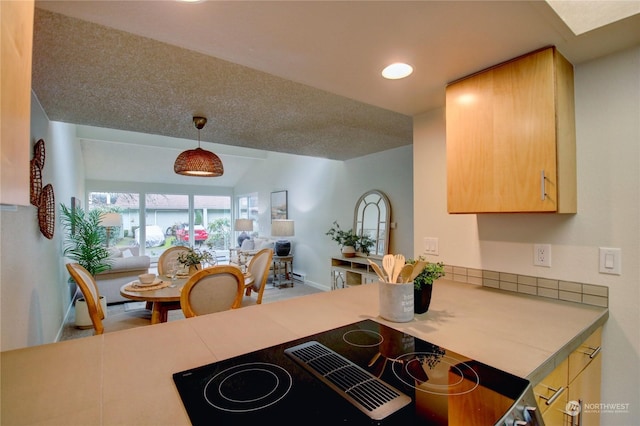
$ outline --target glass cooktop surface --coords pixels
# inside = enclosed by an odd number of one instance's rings
[[[493,425],[502,418],[528,386],[528,381],[371,320],[359,322],[268,348],[174,374],[173,378],[190,419],[194,425],[219,425],[274,421],[281,425],[389,424],[394,425]]]

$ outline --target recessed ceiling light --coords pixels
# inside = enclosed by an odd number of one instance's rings
[[[408,76],[413,73],[413,68],[409,65],[405,63],[394,63],[384,68],[382,72],[382,77],[389,79],[400,79],[404,78]]]

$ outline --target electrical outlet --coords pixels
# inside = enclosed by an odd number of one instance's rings
[[[537,266],[551,267],[551,244],[534,244],[534,255],[533,264]]]

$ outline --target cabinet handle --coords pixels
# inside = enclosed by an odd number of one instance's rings
[[[541,398],[547,401],[544,403],[547,405],[552,405],[559,396],[564,392],[565,388],[566,387],[560,387],[559,389],[555,389],[550,387],[548,389],[555,392],[550,398],[540,395],[540,399]]]
[[[589,356],[589,358],[592,359],[596,357],[601,350],[601,346],[598,346],[598,347],[594,349],[595,348],[588,347],[593,351]]]
[[[541,170],[541,176],[540,180],[541,186],[541,201],[544,201],[547,194],[546,195],[546,190],[545,183],[546,185],[545,178],[545,174],[544,170]]]

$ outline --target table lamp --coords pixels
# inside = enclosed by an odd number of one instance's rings
[[[106,233],[106,247],[109,247],[111,229],[115,227],[122,227],[122,214],[111,212],[113,213],[106,213],[101,216],[100,225],[105,227]]]
[[[281,237],[294,236],[294,220],[273,219],[271,227],[271,236]],[[275,242],[275,252],[277,256],[285,256],[289,255],[291,248],[291,244],[289,240],[282,239]]]
[[[243,241],[250,238],[246,231],[253,232],[253,219],[235,219],[234,231],[242,231],[237,240],[238,244],[238,248],[242,246]]]

